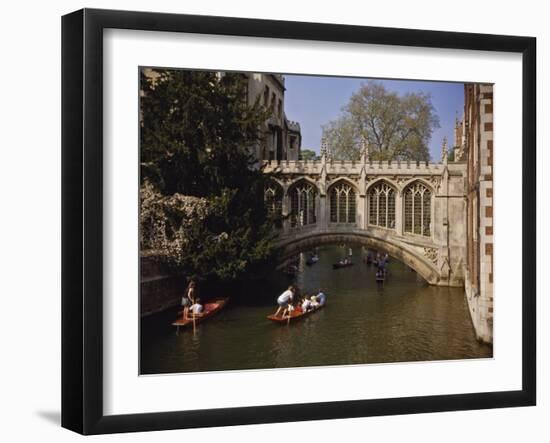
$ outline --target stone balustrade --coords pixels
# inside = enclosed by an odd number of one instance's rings
[[[405,174],[440,174],[446,166],[451,170],[463,170],[463,163],[452,163],[447,165],[443,163],[407,161],[345,161],[329,160],[325,161],[321,160],[271,160],[264,162],[264,172],[269,173],[294,174],[320,174],[324,168],[327,174],[354,174],[359,175],[364,170],[369,173],[378,174],[394,174],[398,173]]]

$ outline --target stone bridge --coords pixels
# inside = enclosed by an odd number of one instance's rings
[[[273,174],[272,184],[266,189],[266,202],[269,210],[284,215],[278,245],[282,250],[282,257],[286,258],[319,245],[327,244],[358,243],[377,250],[385,251],[409,266],[431,284],[443,286],[463,286],[466,246],[465,163],[448,161],[445,143],[441,163],[411,162],[376,162],[368,159],[368,154],[363,154],[359,161],[331,161],[324,153],[319,161],[267,161],[264,165],[264,172]]]

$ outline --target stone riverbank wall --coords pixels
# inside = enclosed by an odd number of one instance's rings
[[[184,292],[186,284],[186,277],[171,274],[159,263],[151,257],[140,257],[140,316],[143,317],[169,309],[178,305]]]

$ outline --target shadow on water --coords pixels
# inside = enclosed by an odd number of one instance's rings
[[[463,291],[457,288],[443,288],[430,286],[408,267],[390,257],[389,273],[384,284],[376,283],[376,267],[364,264],[366,251],[359,246],[351,247],[354,266],[336,270],[331,266],[348,253],[349,245],[324,247],[318,250],[320,261],[312,266],[306,266],[307,254],[301,254],[295,283],[302,292],[310,294],[321,288],[329,296],[326,308],[288,326],[274,324],[265,318],[276,310],[276,297],[293,281],[280,272],[274,271],[264,279],[246,285],[238,284],[216,290],[215,296],[231,295],[231,302],[223,311],[197,327],[195,335],[191,330],[183,330],[177,336],[171,324],[177,313],[176,308],[141,320],[141,374],[247,369],[456,359],[492,357],[492,347],[477,342]]]

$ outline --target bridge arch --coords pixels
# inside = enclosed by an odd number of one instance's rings
[[[350,232],[321,232],[315,231],[305,232],[295,236],[281,240],[276,246],[280,251],[280,256],[283,261],[305,250],[324,245],[330,245],[346,243],[356,243],[367,247],[386,252],[411,268],[415,271],[429,284],[436,285],[440,283],[441,277],[436,265],[421,253],[389,237],[378,236],[368,231],[357,231]]]
[[[464,284],[466,248],[464,240],[464,197],[466,193],[464,178],[467,174],[467,165],[462,162],[427,163],[423,162],[371,162],[365,154],[360,161],[332,162],[325,156],[315,161],[266,161],[264,172],[276,174],[284,188],[282,207],[284,216],[277,242],[286,251],[323,243],[353,241],[382,250],[386,250],[415,270],[431,284],[460,287]],[[332,207],[331,188],[338,196],[336,207]],[[341,235],[346,232],[348,237],[340,237],[335,241],[330,240],[332,235]],[[356,200],[351,199],[351,188],[356,192]],[[307,184],[310,188],[299,186],[299,183]],[[353,205],[355,201],[355,218]]]

